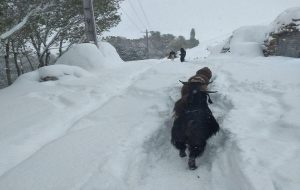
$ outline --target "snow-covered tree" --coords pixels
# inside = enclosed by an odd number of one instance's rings
[[[190,34],[190,38],[187,44],[187,45],[188,48],[192,48],[198,46],[199,44],[199,40],[196,39],[195,36],[196,35],[195,30],[196,29],[192,28]]]
[[[190,40],[195,40],[195,30],[196,29],[192,28],[190,34]]]
[[[30,1],[18,0],[1,0],[0,7],[0,49],[4,52],[1,56],[7,56],[11,53],[15,56],[34,54],[37,58],[40,67],[50,64],[51,50],[53,48],[59,48],[59,56],[72,44],[82,41],[84,37],[83,0],[34,0]],[[123,0],[96,0],[94,4],[95,17],[97,26],[97,33],[99,34],[118,24],[120,21],[120,16],[118,13],[119,3]],[[9,66],[9,57],[7,60]],[[8,49],[8,53],[4,51]],[[9,69],[7,65],[5,69]],[[18,61],[16,57],[16,64]]]

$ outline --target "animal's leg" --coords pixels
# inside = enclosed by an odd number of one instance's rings
[[[173,141],[174,146],[179,150],[179,156],[181,157],[185,157],[186,155],[186,151],[185,153],[186,147],[186,146],[184,142],[175,141],[174,143]]]
[[[179,153],[180,157],[185,157],[186,155],[185,151],[186,149],[186,145],[185,141],[186,137],[185,136],[183,123],[182,118],[176,118],[174,121],[172,129],[172,139],[171,141],[174,146],[179,150]]]
[[[187,155],[185,151],[185,149],[180,149],[179,156],[182,157],[186,157]]]
[[[189,158],[188,165],[191,170],[193,170],[197,168],[196,164],[195,160],[196,162],[196,157],[197,157],[203,153],[206,145],[206,142],[201,143],[203,144],[197,145],[190,145],[189,148]]]
[[[197,167],[195,161],[196,158],[192,157],[190,157],[188,163],[189,168],[190,170],[194,170],[198,168]]]
[[[189,156],[189,157],[193,157],[195,158],[201,155],[204,151],[206,144],[206,142],[202,142],[201,144],[197,145],[190,145],[189,148],[189,153],[190,151]]]

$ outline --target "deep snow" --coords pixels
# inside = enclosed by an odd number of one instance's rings
[[[86,190],[99,189],[127,189],[166,189],[181,190],[185,189],[230,190],[259,190],[263,189],[274,190],[288,189],[293,190],[300,189],[300,165],[298,161],[300,154],[300,84],[299,80],[300,66],[300,59],[278,57],[242,56],[238,54],[212,55],[208,56],[207,50],[203,45],[188,52],[187,62],[181,63],[177,60],[148,60],[123,63],[119,58],[115,51],[110,45],[103,43],[99,52],[92,44],[84,44],[75,46],[58,61],[59,64],[23,75],[10,87],[0,90],[0,112],[1,118],[0,131],[0,190],[53,190],[82,189]],[[214,103],[211,107],[221,126],[222,130],[210,140],[203,156],[196,161],[200,168],[194,171],[188,170],[186,160],[178,157],[178,152],[170,145],[170,130],[172,123],[172,111],[174,103],[179,97],[181,84],[177,80],[186,80],[200,68],[208,65],[212,70],[214,81],[210,88],[219,92],[211,97]],[[40,77],[54,75],[60,79],[56,81],[39,82]]]

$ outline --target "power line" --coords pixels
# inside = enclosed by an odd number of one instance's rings
[[[129,20],[138,30],[138,31],[142,31],[141,30],[139,27],[131,18],[124,10],[122,7],[120,8],[125,15],[126,15]]]
[[[147,24],[146,26],[143,21],[139,15],[135,8],[130,0],[128,0],[129,4],[133,11],[136,16],[140,22],[141,23],[143,23],[141,24],[147,28]]]
[[[150,27],[150,23],[146,15],[142,5],[140,1],[138,0],[137,1],[138,3],[140,8],[141,8],[143,14],[145,19],[148,26],[149,27]]]

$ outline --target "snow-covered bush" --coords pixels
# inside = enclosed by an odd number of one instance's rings
[[[96,71],[100,69],[104,66],[108,66],[114,64],[122,63],[121,59],[114,48],[108,43],[104,42],[100,42],[102,43],[99,43],[99,50],[96,46],[92,44],[87,43],[83,44],[77,44],[70,48],[70,50],[57,60],[56,64],[60,64],[76,66],[80,67],[88,71]]]

